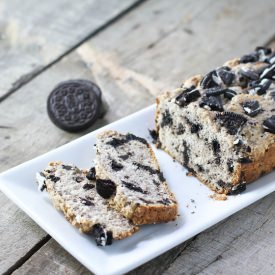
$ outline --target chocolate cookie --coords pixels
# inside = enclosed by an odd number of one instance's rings
[[[78,79],[76,80],[71,80],[62,82],[56,86],[50,94],[48,98],[47,104],[47,108],[48,114],[52,122],[58,127],[64,130],[71,132],[76,132],[84,130],[88,128],[95,122],[98,117],[100,113],[101,95],[101,91],[99,87],[95,84],[89,81],[85,80]]]

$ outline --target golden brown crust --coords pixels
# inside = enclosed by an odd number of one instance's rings
[[[228,67],[232,68],[240,64],[240,58],[235,58],[233,59],[232,59],[224,63],[224,66],[228,66]]]
[[[199,75],[195,75],[189,78],[183,82],[182,87],[186,87],[197,86],[199,84],[203,77],[201,74],[197,74]]]
[[[270,172],[274,169],[275,169],[275,143],[271,144],[270,144],[263,154],[259,154],[255,156],[253,162],[251,163],[246,164],[242,164],[238,172],[239,172],[239,181],[243,181],[247,183],[249,183],[256,180],[257,179],[261,176]]]
[[[137,206],[135,210],[131,219],[134,224],[139,225],[146,224],[159,223],[172,221],[176,219],[178,211],[177,206],[177,204],[174,204],[169,207],[162,205],[153,205],[155,206],[149,205],[145,205]]]

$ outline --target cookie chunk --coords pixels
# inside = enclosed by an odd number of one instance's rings
[[[76,80],[70,80],[59,83],[53,90],[50,94],[47,101],[47,109],[49,117],[54,124],[58,127],[66,131],[71,132],[77,132],[85,130],[91,126],[92,126],[99,116],[100,112],[101,96],[101,91],[99,87],[94,83],[87,80],[78,79]]]

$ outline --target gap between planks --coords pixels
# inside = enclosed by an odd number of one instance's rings
[[[33,71],[22,76],[15,82],[13,87],[7,91],[4,95],[0,96],[0,103],[6,99],[15,92],[25,85],[31,81],[36,77],[57,63],[63,58],[67,55],[72,52],[81,45],[99,33],[103,31],[114,23],[122,18],[127,14],[148,0],[138,0],[128,7],[120,12],[120,13],[107,21],[101,26],[99,27],[95,30],[90,33],[85,37],[73,46],[67,50],[62,54],[48,64],[44,66],[39,67]]]
[[[1,275],[8,275],[12,274],[15,270],[19,268],[35,253],[51,239],[51,236],[49,235],[47,235],[44,237],[37,243],[21,258],[13,265],[6,271]]]

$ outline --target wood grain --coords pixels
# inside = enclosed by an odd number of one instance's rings
[[[77,50],[80,54],[89,47],[98,56],[97,61],[109,69],[109,73],[118,78],[122,74],[129,75],[143,86],[148,87],[148,91],[155,95],[164,90],[176,87],[187,77],[200,73],[205,73],[210,69],[221,65],[228,59],[238,56],[253,50],[257,45],[264,44],[275,34],[271,27],[274,21],[275,1],[269,0],[263,5],[259,5],[257,0],[247,1],[232,0],[228,1],[220,1],[206,0],[195,6],[193,1],[149,1],[143,4],[139,13],[131,12],[124,19],[100,34]],[[92,62],[93,54],[88,60],[96,67],[98,62]],[[156,84],[157,89],[150,87],[153,80]],[[256,24],[255,18],[261,18]]]
[[[32,274],[38,274],[38,273],[42,275],[55,274],[57,275],[62,274],[72,275],[77,274],[93,274],[83,266],[74,258],[61,247],[52,239],[46,244],[23,265],[17,270],[13,274],[19,275]],[[130,275],[145,274],[161,274],[185,247],[189,245],[191,241],[188,241],[183,244],[167,252],[162,255],[138,268],[136,270],[126,273]]]
[[[65,0],[53,1],[55,0],[41,1],[29,0],[24,2],[17,0],[2,0],[0,6],[0,99],[11,92],[17,89],[47,67],[80,43],[94,34],[107,25],[120,15],[140,1],[136,0],[115,0],[109,1],[105,0],[99,1],[94,0],[70,1]]]
[[[51,67],[0,104],[0,143],[1,156],[0,154],[1,171],[27,160],[76,138],[83,134],[68,134],[56,128],[49,120],[46,114],[46,99],[53,86],[60,81],[72,78],[84,78],[93,80],[101,87],[109,109],[105,117],[97,122],[89,131],[136,111],[154,102],[155,96],[164,90],[178,86],[181,80],[194,73],[205,72],[232,57],[252,50],[256,45],[263,44],[274,35],[272,28],[275,6],[274,1],[269,0],[263,5],[258,5],[256,1],[216,1],[206,0],[197,5],[192,1],[159,1],[153,0],[145,3],[134,10]],[[56,249],[56,244],[51,241],[44,245],[41,251],[31,257],[18,271],[26,274],[34,268],[43,272],[46,263],[55,257],[59,267],[54,266],[51,271],[64,274],[67,267],[72,274],[78,274],[84,268],[76,261],[72,263],[72,258],[65,262],[66,254],[62,248]],[[8,217],[0,216],[0,226],[16,231],[13,225],[17,219],[24,229],[17,231],[17,248],[22,248],[22,254],[30,248],[24,249],[25,232],[34,230],[37,226],[10,202],[4,200],[3,204],[14,209]],[[148,265],[156,274],[171,266],[166,272],[172,274],[173,270],[180,273],[181,267],[176,259],[192,248],[184,249],[186,244],[183,244],[137,270],[133,274],[149,273]],[[2,266],[2,270],[6,269],[21,256],[13,252],[13,240],[0,238],[0,246],[10,250],[11,261]],[[234,219],[234,215],[226,232],[230,235],[236,234],[236,239],[244,240],[244,231],[236,231],[241,221]],[[216,240],[213,232],[213,246],[223,238],[223,223],[208,231],[216,230]],[[271,219],[268,213],[272,211],[272,206],[266,198],[260,201],[266,207],[267,213],[262,213],[263,219]],[[30,237],[28,241],[29,248],[34,246],[45,233],[41,229],[39,237]],[[212,254],[203,254],[205,258],[205,265],[201,266],[200,272],[213,262]],[[245,209],[244,216],[249,216],[250,220],[257,219],[255,212]],[[249,256],[240,246],[236,246],[236,254],[241,253],[247,260]],[[272,230],[272,223],[265,222],[265,231]],[[226,242],[217,256],[226,251]],[[227,268],[229,268],[232,257],[227,257]],[[266,246],[264,253],[274,255]],[[6,257],[0,249],[0,261]],[[205,236],[205,244],[207,252],[208,241]],[[28,221],[28,225],[24,223],[22,216]],[[261,262],[255,261],[255,265],[261,266]],[[255,18],[261,18],[256,25]],[[251,238],[257,238],[252,231]]]
[[[20,261],[37,243],[41,242],[46,235],[46,233],[37,225],[22,211],[16,207],[0,192],[0,222],[1,220],[0,229],[0,244],[1,248],[0,257],[0,274],[6,271],[16,262]]]
[[[164,275],[181,274],[274,274],[275,240],[274,227],[275,229],[275,192],[265,198],[255,203],[249,207],[235,214],[230,218],[213,227],[202,233],[192,242],[190,246],[181,253],[176,260],[167,270]]]
[[[58,275],[62,274],[71,275],[77,274],[78,275],[87,275],[92,273],[83,266],[81,265],[68,253],[57,243],[52,239],[45,245],[35,254],[20,268],[13,273],[14,275],[33,274]],[[37,265],[37,261],[41,262]]]

